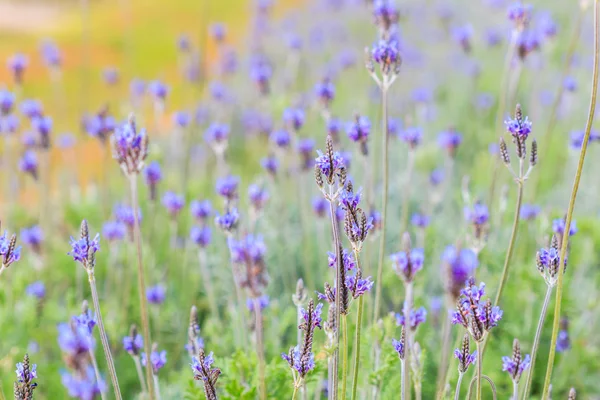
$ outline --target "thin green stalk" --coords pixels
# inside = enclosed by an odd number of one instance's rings
[[[97,324],[99,329],[100,336],[108,368],[116,399],[121,400],[122,398],[114,364],[105,329],[102,318],[98,296],[93,269],[88,269],[88,278],[91,289],[93,302],[96,313]]]
[[[142,391],[142,393],[146,393],[147,389],[141,363],[140,358],[139,356],[135,356],[133,357],[136,368],[136,370]]]
[[[518,382],[514,380],[513,381],[513,393],[512,400],[518,400]]]
[[[298,389],[298,385],[294,384],[294,389],[292,397],[292,400],[295,400],[297,395]]]
[[[356,400],[358,381],[358,377],[360,362],[360,348],[362,325],[363,304],[364,296],[360,296],[358,302],[358,310],[356,326],[355,345],[355,361],[354,366],[352,388],[352,392],[351,399]]]
[[[509,242],[509,244],[505,258],[503,270],[498,291],[493,305],[498,306],[504,287],[508,278],[508,274],[511,260],[513,255],[518,231],[518,227],[520,218],[520,212],[522,203],[523,191],[523,177],[521,176],[521,180],[517,182],[518,187],[517,194],[517,200],[511,235]]]
[[[447,375],[448,371],[448,356],[450,349],[451,335],[452,337],[451,322],[450,315],[446,314],[446,318],[444,318],[444,324],[442,332],[442,347],[441,356],[442,358],[438,369],[437,396],[438,400],[442,398]],[[447,310],[450,307],[446,307]]]
[[[459,400],[460,392],[460,390],[464,374],[465,373],[461,372],[460,371],[456,386],[454,400]]]
[[[259,298],[254,298],[253,302],[255,318],[256,346],[256,350],[259,361],[259,395],[261,400],[266,400],[267,396],[266,391],[266,372],[263,335],[263,327],[262,314],[260,302]]]
[[[406,383],[404,379],[405,373],[405,371],[407,368],[405,364],[406,363],[405,360],[401,360],[401,400],[406,400],[406,394],[404,389],[406,385]]]
[[[343,345],[342,362],[342,382],[341,399],[346,399],[347,378],[348,360],[348,331],[347,314],[342,314],[341,318],[343,333],[343,342],[342,347]]]
[[[160,393],[160,389],[158,376],[157,374],[153,374],[154,391],[155,391],[156,396],[157,400],[160,400],[161,398]]]
[[[339,340],[341,299],[340,296],[341,290],[336,290],[335,297],[335,315],[334,350],[332,368],[333,377],[332,382],[331,395],[333,400],[337,400],[338,396],[339,348]],[[334,249],[337,255],[336,276],[336,287],[340,285],[341,279],[341,270],[343,267],[342,263],[341,244],[339,236],[339,226],[336,220],[336,212],[333,201],[330,201],[330,214],[332,225]],[[334,197],[333,188],[330,187],[329,194],[330,199]]]
[[[101,382],[101,377],[99,369],[95,355],[92,349],[88,349],[90,350],[88,351],[97,382]],[[101,394],[101,399],[104,400],[106,399],[105,394],[105,393],[101,391],[100,396]]]
[[[402,382],[402,387],[403,397],[410,400],[411,394],[410,365],[410,358],[412,350],[413,350],[411,333],[410,319],[413,297],[413,286],[412,282],[407,282],[405,285],[406,292],[405,297],[404,309],[403,311],[405,319],[405,355],[404,362],[407,366],[403,369]]]
[[[482,396],[482,386],[481,382],[482,376],[482,363],[483,355],[481,350],[481,346],[480,342],[476,342],[477,352],[477,377],[476,375],[477,383],[477,397],[476,395],[477,400],[481,400],[482,399],[481,394]]]
[[[150,329],[146,293],[144,270],[142,255],[141,234],[139,217],[137,211],[139,208],[137,184],[137,175],[133,174],[129,177],[130,181],[131,206],[134,211],[134,227],[133,231],[134,241],[136,245],[138,281],[138,290],[140,305],[140,310],[142,326],[142,332],[144,340],[144,350],[147,355],[151,355],[151,344]],[[146,381],[148,384],[148,391],[150,400],[155,400],[154,388],[152,384],[152,375],[151,368],[146,368]]]
[[[531,385],[534,371],[537,352],[539,345],[542,329],[544,324],[551,295],[553,288],[552,286],[548,285],[536,331],[532,348],[531,357],[531,364],[529,370],[528,368],[527,377],[524,389],[523,396],[524,399],[528,398]]]
[[[598,58],[600,53],[599,32],[599,11],[598,0],[594,0],[594,56],[593,79],[590,104],[584,139],[581,147],[580,156],[576,172],[566,218],[564,234],[562,240],[561,251],[559,260],[565,260],[568,244],[568,233],[570,229],[575,202],[581,178],[583,166],[588,144],[596,106],[596,101],[598,81]],[[553,327],[552,336],[542,399],[548,399],[550,383],[552,376],[560,318],[564,273],[564,268],[560,267],[558,275]]]
[[[379,316],[380,301],[381,295],[382,285],[383,263],[385,252],[386,226],[388,195],[389,170],[388,153],[389,144],[387,107],[388,99],[388,89],[386,83],[381,86],[382,104],[382,111],[383,127],[382,131],[383,149],[382,147],[383,154],[382,158],[383,166],[383,192],[382,196],[381,223],[381,232],[379,254],[376,283],[375,297],[373,317],[373,324],[375,324]]]

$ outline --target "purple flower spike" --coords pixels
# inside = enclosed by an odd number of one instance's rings
[[[335,95],[335,87],[332,82],[328,79],[324,79],[323,81],[315,85],[314,91],[320,102],[325,108],[329,107],[330,103],[334,99]]]
[[[99,398],[106,390],[106,385],[104,381],[97,381],[93,367],[89,366],[85,369],[85,374],[77,373],[72,374],[64,371],[61,376],[61,381],[67,390],[70,397],[83,400],[93,400]]]
[[[163,176],[160,164],[158,161],[151,161],[148,165],[144,172],[144,179],[150,190],[150,198],[153,202],[156,198],[156,192],[158,183],[162,180]]]
[[[413,249],[408,253],[403,251],[390,255],[390,259],[392,260],[392,269],[407,282],[412,282],[417,272],[422,269],[424,261],[424,253],[422,249]]]
[[[44,283],[41,281],[37,281],[27,286],[26,291],[26,293],[30,296],[34,297],[39,300],[43,299],[45,297],[46,293],[46,289]]]
[[[216,42],[220,43],[224,41],[226,34],[227,30],[225,24],[218,22],[214,22],[216,23],[212,23],[209,27],[209,32],[212,39]]]
[[[136,334],[125,336],[123,339],[123,349],[133,356],[136,356],[140,354],[141,350],[143,350],[143,338],[141,334],[135,333]]]
[[[453,324],[459,324],[463,326],[475,341],[480,342],[484,340],[486,333],[498,324],[502,317],[503,313],[498,306],[493,306],[490,299],[483,301],[485,284],[482,283],[479,287],[475,285],[473,277],[468,279],[464,289],[460,292],[461,296],[458,300],[456,311],[453,312],[451,320]]]
[[[42,43],[40,47],[40,51],[43,59],[46,66],[56,68],[60,67],[62,60],[62,56],[60,50],[54,42],[46,38]]]
[[[206,130],[204,136],[206,142],[211,145],[224,143],[228,140],[229,132],[229,126],[225,124],[216,123],[212,123]]]
[[[251,204],[255,211],[261,211],[269,200],[270,196],[266,188],[255,184],[249,186],[248,191],[248,196]]]
[[[195,200],[190,203],[190,211],[193,217],[200,222],[203,223],[207,220],[206,219],[212,215],[213,211],[211,202],[208,200],[203,200],[199,201]]]
[[[41,103],[38,100],[28,99],[22,101],[20,105],[20,109],[21,113],[25,115],[27,118],[31,119],[42,116],[43,111]]]
[[[565,227],[566,223],[564,219],[554,219],[552,223],[552,228],[554,233],[556,233],[560,235],[563,235],[565,231]],[[578,230],[576,224],[576,220],[572,219],[569,230],[569,236],[572,236],[576,234]]]
[[[525,220],[533,220],[537,218],[541,211],[541,207],[536,205],[528,204],[523,204],[520,211],[521,217]]]
[[[129,229],[133,229],[135,221],[135,217],[133,209],[127,205],[123,204],[119,204],[114,207],[113,212],[117,221],[121,222],[127,225]],[[138,209],[137,215],[139,224],[142,220],[142,216],[141,209]]]
[[[482,226],[486,224],[489,220],[489,212],[487,206],[481,203],[475,203],[472,208],[465,207],[464,212],[465,220],[473,224],[473,225]]]
[[[229,201],[236,199],[238,195],[238,188],[240,181],[240,177],[230,175],[226,177],[218,179],[216,185],[216,193],[223,197]]]
[[[424,214],[416,213],[412,215],[411,219],[411,223],[415,226],[423,229],[427,227],[429,225],[430,221],[430,217]]]
[[[405,352],[405,347],[404,340],[400,340],[392,339],[392,344],[396,352],[401,360],[405,359],[404,358]]]
[[[113,152],[113,158],[116,159],[124,173],[129,176],[140,173],[144,166],[144,162],[148,153],[148,140],[144,128],[138,132],[135,122],[131,115],[129,121],[115,129],[114,133],[111,137],[111,141]]]
[[[514,382],[518,383],[524,371],[530,367],[531,361],[530,355],[528,354],[522,357],[519,341],[515,338],[513,345],[513,352],[512,357],[504,356],[502,359],[503,365],[502,370],[508,372]]]
[[[367,277],[366,279],[362,279],[358,273],[355,275],[351,275],[346,277],[345,284],[353,298],[356,299],[366,293],[370,291],[374,283],[371,277]]]
[[[346,129],[348,137],[355,142],[365,142],[370,134],[371,124],[368,118],[364,116],[357,116],[355,121],[349,122]]]
[[[459,147],[462,142],[462,135],[453,129],[449,129],[449,130],[442,132],[438,135],[438,145],[449,152],[450,156],[454,156],[458,147]]]
[[[9,239],[7,231],[0,236],[0,260],[1,264],[0,267],[7,268],[13,263],[20,260],[21,252],[21,246],[16,246],[16,235],[13,234]]]
[[[39,225],[35,225],[31,227],[23,229],[21,232],[21,241],[32,248],[34,251],[39,253],[41,249],[41,245],[44,240],[44,233]]]
[[[412,331],[417,330],[418,326],[426,321],[427,312],[424,307],[420,307],[419,309],[415,309],[411,310],[409,319],[410,327]],[[406,319],[404,313],[397,313],[395,317],[396,317],[396,322],[398,326],[402,326],[406,327]]]
[[[159,101],[164,102],[170,90],[168,86],[162,82],[158,80],[154,80],[149,83],[147,88],[149,92],[153,95],[156,100]]]
[[[261,160],[261,165],[265,171],[274,176],[276,175],[278,170],[279,164],[279,162],[276,157],[272,156],[268,156],[270,157],[266,157]]]
[[[176,218],[179,214],[185,205],[185,201],[184,197],[168,190],[164,195],[162,201],[163,204],[172,218]]]
[[[352,252],[347,249],[342,249],[342,264],[348,272],[354,269],[356,265],[356,261]],[[328,252],[328,264],[329,268],[334,268],[337,264],[337,258],[336,254],[332,252]]]
[[[532,127],[532,123],[529,121],[527,115],[524,120],[518,115],[515,119],[509,119],[504,122],[507,130],[510,133],[514,136],[522,139],[526,139],[531,132]]]
[[[454,350],[454,356],[459,362],[458,369],[461,374],[466,372],[471,364],[475,364],[477,361],[477,350],[470,354],[470,349],[469,336],[465,335],[463,339],[463,343],[462,348],[458,348]]]
[[[2,88],[0,91],[0,115],[7,115],[11,113],[13,109],[15,101],[15,95],[7,90]]]
[[[88,262],[90,255],[96,253],[100,249],[99,242],[99,234],[97,234],[92,241],[88,241],[84,238],[77,240],[71,237],[71,244],[72,250],[67,254],[73,257],[74,261],[80,262],[86,266]]]
[[[197,245],[202,248],[204,248],[210,244],[212,235],[210,227],[206,226],[198,227],[200,226],[193,226],[190,231],[190,240]]]
[[[124,239],[127,233],[127,226],[123,223],[119,221],[108,221],[103,225],[102,234],[108,241],[119,241]]]
[[[415,148],[421,143],[422,139],[422,132],[421,128],[417,127],[408,127],[399,135],[402,140],[408,144],[411,149]]]
[[[312,207],[313,211],[317,217],[322,218],[323,218],[327,215],[328,207],[328,203],[326,199],[321,196],[317,196],[312,199]]]
[[[270,303],[270,299],[268,295],[264,295],[259,297],[258,298],[258,299],[260,310],[264,310],[268,307]],[[255,299],[249,298],[248,298],[246,302],[246,305],[249,312],[252,313],[254,312],[254,307],[255,307],[254,303]]]
[[[165,350],[160,351],[152,350],[150,357],[150,362],[153,374],[157,375],[160,369],[164,367],[167,361],[167,354]],[[141,353],[141,362],[143,366],[147,367],[147,358],[146,353]],[[153,346],[154,348],[157,346]]]
[[[161,284],[157,284],[157,285],[146,288],[146,296],[149,303],[159,305],[163,303],[166,297],[166,290],[165,286]]]
[[[271,133],[270,137],[270,141],[280,148],[287,148],[290,144],[291,140],[291,136],[289,132],[286,130],[276,130]]]
[[[238,223],[239,218],[239,214],[236,208],[231,208],[233,209],[227,211],[225,214],[221,215],[217,213],[215,218],[215,222],[217,226],[226,232],[230,232],[236,228]]]
[[[295,131],[297,131],[304,125],[305,119],[305,112],[300,108],[288,108],[284,110],[283,117],[284,123],[289,127]]]
[[[372,54],[373,60],[381,66],[385,70],[389,69],[393,65],[397,64],[400,60],[400,56],[399,52],[398,45],[395,41],[390,41],[380,40],[377,44],[373,46],[372,50]]]
[[[184,129],[184,128],[188,127],[191,121],[191,115],[189,112],[185,111],[176,111],[173,116],[173,120],[174,124],[180,128]]]
[[[531,18],[532,6],[528,4],[524,4],[518,1],[509,6],[507,11],[507,15],[508,19],[512,21],[519,27],[523,27]]]
[[[7,64],[8,68],[10,69],[13,74],[16,83],[21,85],[23,78],[24,72],[28,65],[29,61],[27,57],[23,54],[17,53],[8,59]]]

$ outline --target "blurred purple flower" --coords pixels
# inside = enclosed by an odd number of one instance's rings
[[[127,226],[123,223],[119,221],[109,221],[103,224],[102,234],[106,240],[111,241],[116,241],[123,240],[127,233]]]
[[[46,294],[46,289],[44,283],[41,281],[37,281],[27,286],[26,291],[27,294],[40,300],[44,298]]]
[[[200,226],[193,226],[190,231],[190,240],[201,248],[205,248],[207,246],[211,243],[212,233],[210,227],[206,226],[198,227]]]
[[[157,285],[146,288],[146,297],[149,303],[154,304],[158,304],[158,305],[162,304],[165,300],[166,296],[166,287],[162,284],[157,284]]]
[[[287,127],[297,131],[304,125],[305,119],[305,112],[300,108],[288,108],[284,110],[283,116],[283,120]]]
[[[19,167],[21,171],[31,174],[32,177],[37,180],[38,174],[38,160],[35,152],[31,150],[26,150],[19,162]]]
[[[163,194],[162,203],[172,218],[176,218],[179,214],[185,205],[185,200],[183,196],[175,193],[171,191],[168,191]]]
[[[96,380],[96,375],[92,366],[88,366],[85,370],[85,374],[82,374],[81,371],[77,373],[61,372],[61,381],[67,390],[70,397],[82,400],[93,400],[101,396],[106,390],[106,386],[105,382],[101,380],[99,381]]]
[[[211,37],[214,41],[219,43],[224,41],[227,31],[225,24],[219,22],[215,22],[209,25],[209,33]]]
[[[229,201],[233,200],[233,199],[237,198],[238,194],[238,188],[240,181],[240,177],[230,175],[225,177],[218,179],[216,183],[216,193],[223,197]]]
[[[62,60],[62,56],[60,50],[54,42],[48,39],[44,39],[40,47],[40,51],[45,64],[49,67],[60,67]]]
[[[419,307],[421,308],[411,310],[409,319],[410,323],[410,327],[413,331],[417,329],[419,325],[426,321],[427,312],[424,307]],[[396,313],[395,315],[396,321],[397,326],[405,326],[406,320],[404,313]]]
[[[28,57],[20,53],[16,53],[7,60],[7,66],[12,73],[17,84],[21,84],[22,82],[24,72],[27,67],[29,63]]]
[[[103,78],[106,84],[110,86],[117,84],[119,81],[119,72],[117,68],[115,67],[106,67],[103,71]]]
[[[156,100],[161,101],[165,101],[168,94],[170,90],[168,86],[162,82],[158,80],[154,80],[149,82],[147,88],[149,92],[153,95]]]
[[[523,204],[520,211],[521,215],[521,218],[525,220],[532,220],[536,218],[539,214],[541,210],[540,206],[529,204]]]
[[[257,211],[262,210],[268,201],[270,197],[269,193],[268,193],[267,189],[259,185],[253,184],[248,187],[248,196],[251,204],[253,208]]]
[[[165,350],[160,351],[152,350],[150,357],[150,362],[153,374],[157,375],[160,369],[164,367],[167,361],[167,354]],[[141,362],[143,366],[147,367],[147,358],[146,353],[141,353]]]
[[[191,121],[191,116],[189,112],[185,111],[176,111],[173,116],[173,120],[174,124],[180,128],[184,128],[188,127]]]

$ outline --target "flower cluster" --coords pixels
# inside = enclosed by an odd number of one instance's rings
[[[71,237],[71,244],[72,250],[66,254],[73,257],[74,261],[81,263],[84,268],[89,272],[92,272],[95,265],[95,253],[100,249],[99,242],[99,234],[97,234],[92,241],[90,239],[87,221],[83,220],[81,224],[80,234],[80,238],[77,240]]]
[[[489,213],[488,208],[484,203],[477,202],[471,207],[464,207],[464,214],[465,220],[471,224],[473,228],[474,233],[473,234],[475,239],[478,241],[484,240],[486,235],[488,226],[489,218]]]
[[[368,217],[359,205],[361,198],[361,191],[360,189],[354,194],[352,183],[348,182],[345,189],[341,193],[339,197],[340,204],[345,213],[344,222],[344,230],[355,252],[360,252],[369,232],[373,229],[373,217]]]
[[[325,154],[318,150],[317,151],[318,156],[315,160],[315,178],[317,185],[321,190],[327,200],[331,202],[334,201],[337,194],[332,192],[333,186],[337,181],[339,187],[343,188],[346,180],[346,169],[345,162],[341,155],[333,150],[333,139],[329,134],[326,141],[326,149]],[[325,181],[330,187],[330,193],[326,193],[323,187]]]
[[[458,371],[462,374],[466,372],[471,364],[475,364],[477,360],[477,350],[470,354],[470,344],[469,335],[465,333],[462,343],[462,347],[454,350],[454,357],[459,361],[458,367]]]
[[[109,113],[108,107],[104,106],[97,114],[84,119],[84,127],[87,133],[91,136],[99,139],[102,144],[105,144],[108,139],[115,130],[117,125],[115,120]]]
[[[392,267],[398,276],[402,278],[404,282],[409,283],[413,281],[416,273],[422,269],[424,261],[424,253],[422,249],[412,249],[409,235],[405,233],[402,239],[404,250],[390,255],[390,258],[392,262]]]
[[[288,353],[282,353],[281,357],[287,361],[294,374],[295,383],[305,377],[315,366],[314,356],[312,349],[315,328],[322,328],[322,320],[321,315],[323,306],[321,302],[315,307],[314,301],[311,299],[308,304],[307,309],[302,308],[301,313],[302,323],[297,328],[304,332],[303,343],[289,349]]]
[[[533,139],[529,153],[529,168],[525,174],[522,167],[524,160],[528,157],[527,141],[532,129],[532,125],[527,116],[523,118],[521,106],[517,103],[514,119],[509,119],[505,121],[507,132],[511,134],[513,142],[515,146],[516,154],[519,160],[521,166],[517,175],[510,167],[510,156],[504,139],[500,138],[500,155],[504,163],[510,170],[513,175],[519,180],[524,181],[528,177],[531,170],[537,163],[538,157],[537,142]]]
[[[158,351],[156,342],[155,344],[154,342],[150,356],[150,366],[152,370],[153,375],[157,375],[160,369],[164,367],[167,361],[167,355],[166,350]],[[146,353],[142,352],[141,357],[141,362],[144,367],[148,367],[148,359]]]
[[[441,257],[443,270],[446,277],[444,280],[446,283],[446,291],[454,301],[458,300],[463,286],[469,277],[473,275],[475,270],[479,264],[477,255],[472,249],[466,248],[461,249],[454,246],[447,246]]]
[[[525,357],[522,357],[519,341],[516,339],[514,339],[513,346],[513,350],[512,357],[506,356],[502,357],[503,366],[502,370],[508,372],[514,382],[518,383],[520,379],[523,372],[528,369],[531,363],[531,358],[529,354],[525,355]]]
[[[182,210],[185,205],[185,200],[183,196],[175,193],[171,191],[167,191],[163,196],[162,201],[163,205],[166,209],[172,219],[176,219],[179,214]]]
[[[20,260],[21,254],[21,246],[16,246],[17,237],[14,233],[9,239],[7,231],[0,236],[0,260],[1,262],[0,271],[9,267],[13,263]]]
[[[268,282],[268,276],[264,259],[266,252],[266,247],[261,236],[256,236],[249,234],[239,240],[229,238],[228,243],[232,264],[233,262],[236,277],[239,287],[247,289],[252,297],[261,297]]]
[[[411,331],[415,331],[419,325],[426,321],[427,312],[424,307],[421,307],[417,309],[411,309],[410,313],[409,322],[409,327]],[[404,313],[396,313],[395,317],[396,319],[396,323],[398,326],[402,326],[406,328],[406,318]],[[406,306],[402,308],[406,309]]]
[[[475,341],[482,342],[487,332],[497,325],[501,318],[503,313],[498,306],[493,306],[489,298],[486,302],[482,299],[485,294],[485,283],[476,286],[474,278],[470,278],[467,282],[465,287],[461,292],[461,296],[457,303],[457,309],[452,314],[452,324],[461,324],[468,332]]]
[[[209,353],[207,357],[205,354],[204,349],[200,349],[197,356],[192,358],[192,363],[190,364],[195,380],[199,380],[203,382],[206,400],[217,400],[216,387],[216,383],[221,373],[221,370],[217,368],[213,368],[212,365],[214,363],[213,352]]]
[[[134,116],[130,116],[129,121],[120,127],[117,127],[111,137],[111,141],[113,152],[113,158],[115,158],[126,176],[131,176],[140,173],[144,167],[144,163],[148,153],[148,137],[143,129],[138,133],[133,117]]]
[[[16,400],[26,400],[33,399],[33,392],[37,385],[38,384],[32,381],[37,378],[37,364],[30,364],[28,353],[24,355],[23,362],[16,363],[16,370],[17,380],[14,386],[14,394]]]
[[[552,287],[556,285],[560,264],[560,252],[558,235],[556,233],[552,238],[550,248],[543,248],[538,251],[536,255],[536,265],[538,270],[548,285]],[[566,269],[567,260],[566,256],[563,264],[565,269]]]
[[[159,182],[163,179],[163,177],[159,161],[151,161],[148,165],[144,172],[144,176],[146,184],[149,188],[150,194],[150,200],[155,202],[157,195],[157,186]]]
[[[406,342],[405,331],[404,327],[402,327],[401,335],[400,340],[392,339],[392,344],[399,358],[403,361],[405,357]]]
[[[135,357],[139,356],[144,347],[144,343],[142,335],[138,333],[136,326],[132,325],[129,335],[123,337],[122,341],[124,350],[132,356]]]

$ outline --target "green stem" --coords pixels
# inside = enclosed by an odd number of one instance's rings
[[[105,329],[102,318],[98,296],[95,282],[95,278],[93,270],[89,268],[88,273],[88,278],[91,289],[94,307],[101,340],[111,379],[116,399],[121,400],[122,398],[114,364]]]
[[[406,400],[406,394],[404,388],[406,385],[406,383],[404,379],[405,373],[405,369],[407,369],[405,365],[405,360],[401,360],[401,400]]]
[[[342,366],[342,382],[341,399],[346,399],[347,376],[348,360],[348,337],[347,316],[345,313],[341,318],[343,330],[343,350],[342,359],[343,357]]]
[[[524,399],[528,398],[533,376],[534,371],[537,352],[539,345],[542,329],[544,324],[551,295],[553,288],[552,286],[548,286],[547,289],[542,308],[533,343],[531,355],[531,364],[528,370],[527,377],[524,389],[523,396]]]
[[[477,351],[477,377],[476,375],[477,381],[477,394],[476,396],[477,400],[481,400],[482,390],[481,377],[482,379],[482,363],[483,355],[481,350],[481,346],[479,342],[476,343]]]
[[[511,260],[513,255],[518,231],[518,227],[520,216],[520,212],[522,203],[523,191],[523,178],[524,177],[520,176],[521,181],[518,182],[518,189],[516,207],[513,223],[511,236],[510,239],[509,244],[505,258],[503,270],[499,287],[495,299],[494,304],[496,307],[499,303],[504,287],[508,278],[508,274]]]
[[[412,282],[407,282],[405,286],[406,292],[405,296],[404,309],[403,311],[405,319],[405,324],[404,328],[405,334],[405,355],[404,362],[406,365],[403,370],[402,381],[402,391],[405,399],[410,399],[411,395],[410,365],[410,358],[412,350],[412,344],[410,319],[413,297],[413,286]]]
[[[144,340],[144,349],[149,358],[151,351],[151,342],[149,320],[146,293],[144,270],[142,255],[141,233],[139,217],[137,210],[139,209],[137,186],[137,175],[133,174],[129,177],[130,183],[131,206],[134,211],[134,224],[133,235],[136,246],[137,260],[138,284],[138,289],[142,327],[142,331]],[[151,368],[146,368],[146,381],[148,384],[148,391],[150,400],[154,400],[155,398],[153,385],[150,383],[153,381]]]
[[[135,356],[133,357],[136,368],[136,370],[142,391],[142,393],[146,393],[147,391],[146,384],[142,368],[141,363],[139,356]]]
[[[562,239],[561,251],[559,260],[562,264],[567,252],[569,234],[575,202],[581,178],[583,166],[588,144],[596,106],[596,101],[598,81],[598,58],[600,53],[599,32],[599,11],[598,0],[594,0],[594,56],[593,79],[590,104],[584,139],[581,148],[579,161],[575,176],[566,219],[564,232]],[[552,336],[542,399],[548,399],[550,383],[552,377],[552,373],[555,355],[557,338],[558,334],[563,286],[564,270],[561,264],[558,275]]]
[[[297,396],[298,389],[298,385],[294,384],[294,389],[292,397],[292,400],[295,400]]]
[[[338,374],[339,370],[339,341],[341,300],[340,296],[341,290],[336,290],[335,297],[335,314],[334,351],[332,365],[332,371],[333,375],[332,379],[331,398],[334,400],[338,400],[338,384],[339,378]],[[337,256],[336,275],[336,288],[341,284],[341,269],[343,268],[342,259],[341,244],[339,236],[339,225],[336,219],[336,211],[334,206],[334,202],[331,200],[329,202],[333,236],[334,250]],[[330,199],[333,199],[334,191],[330,186],[329,195]]]
[[[438,369],[437,394],[436,398],[440,399],[443,397],[444,387],[448,370],[448,356],[450,348],[451,336],[452,336],[450,315],[447,313],[444,319],[444,325],[442,329],[442,342],[441,361]],[[450,309],[447,306],[446,309]]]
[[[89,354],[90,358],[97,382],[101,382],[101,377],[99,369],[95,355],[93,350],[89,348]],[[101,395],[101,399],[104,400],[106,399],[104,391],[99,394]]]
[[[361,331],[363,308],[363,302],[364,296],[360,296],[359,298],[357,320],[356,325],[355,348],[355,359],[353,375],[352,390],[352,394],[351,399],[356,400],[358,381],[358,376],[360,361],[360,353]]]
[[[454,400],[459,400],[461,384],[463,379],[464,373],[460,371],[456,386]]]
[[[382,284],[383,263],[385,252],[386,226],[387,209],[389,172],[388,151],[389,145],[387,106],[388,100],[386,83],[381,86],[382,106],[383,129],[382,136],[383,146],[382,150],[383,174],[383,192],[382,196],[381,223],[381,232],[379,254],[376,283],[375,299],[373,317],[373,323],[374,325],[379,316],[380,300],[381,296]]]
[[[518,382],[515,380],[513,380],[513,395],[511,400],[518,400]]]
[[[259,360],[259,394],[261,400],[266,400],[267,397],[266,392],[266,384],[265,380],[266,376],[265,369],[265,357],[264,353],[263,332],[263,327],[262,314],[260,302],[259,298],[253,299],[255,319],[255,323],[257,355]]]
[[[160,400],[161,398],[160,393],[160,389],[158,376],[157,374],[153,374],[154,391],[155,391],[156,396],[157,400]]]

